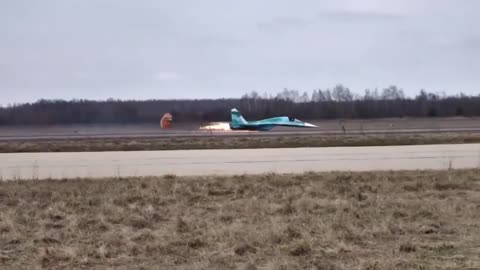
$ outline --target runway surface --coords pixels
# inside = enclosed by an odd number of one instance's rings
[[[0,141],[26,141],[45,140],[68,139],[112,139],[135,138],[165,138],[174,137],[178,138],[213,137],[243,137],[260,136],[264,137],[287,136],[303,136],[340,135],[344,134],[353,135],[393,134],[420,134],[443,133],[480,133],[480,128],[447,128],[443,129],[406,129],[384,130],[369,130],[363,131],[353,130],[348,132],[336,131],[301,130],[297,129],[288,131],[270,131],[266,132],[246,131],[231,131],[227,132],[221,131],[210,132],[206,131],[193,131],[163,132],[141,133],[137,132],[125,133],[109,133],[87,134],[68,134],[22,135],[9,136],[5,135],[0,135]]]
[[[310,129],[278,127],[268,132],[230,132],[200,130],[202,123],[177,123],[170,129],[162,129],[156,124],[116,124],[68,125],[34,126],[0,126],[0,141],[16,141],[74,139],[109,138],[151,138],[174,137],[199,137],[222,136],[273,136],[300,135],[314,135],[359,134],[399,134],[452,132],[459,133],[469,133],[480,132],[480,118],[397,118],[391,119],[349,120],[316,120],[309,121],[319,127]]]
[[[179,175],[244,174],[273,173],[300,173],[308,171],[353,171],[386,170],[442,169],[453,168],[475,168],[480,167],[480,144],[464,144],[457,145],[388,146],[377,147],[300,148],[264,149],[218,150],[139,151],[135,152],[94,152],[72,153],[26,153],[0,154],[0,174],[2,179],[55,179],[89,177],[111,177],[146,176],[172,174]]]

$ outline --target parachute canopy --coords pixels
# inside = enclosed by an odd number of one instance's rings
[[[172,115],[169,113],[165,113],[162,118],[161,117],[160,124],[161,128],[169,128],[171,127],[171,123],[173,120]]]

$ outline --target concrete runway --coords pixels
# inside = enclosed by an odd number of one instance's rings
[[[5,180],[16,179],[54,179],[88,177],[105,177],[146,176],[172,174],[179,175],[202,175],[221,174],[219,175],[270,173],[301,173],[307,171],[354,171],[387,170],[441,169],[456,168],[480,168],[480,144],[463,144],[457,145],[388,146],[380,147],[349,147],[315,148],[253,149],[229,150],[189,150],[165,151],[109,152],[58,153],[26,153],[0,154],[0,177]]]
[[[316,120],[308,121],[319,127],[310,129],[278,127],[268,132],[225,132],[217,131],[211,132],[199,129],[202,124],[198,123],[177,123],[170,129],[162,129],[156,124],[130,124],[122,125],[118,124],[70,125],[35,126],[0,126],[0,141],[19,141],[74,139],[109,138],[148,138],[171,137],[242,136],[276,136],[299,135],[329,135],[344,134],[343,127],[346,134],[399,134],[453,132],[458,133],[462,132],[473,133],[480,132],[480,118],[396,118],[390,119],[350,120]]]
[[[154,138],[168,138],[173,137],[178,138],[213,137],[247,137],[260,136],[264,137],[287,136],[312,136],[341,135],[345,134],[350,135],[364,135],[387,134],[421,134],[444,133],[480,133],[480,128],[456,128],[434,129],[416,129],[374,130],[368,130],[362,131],[354,130],[344,133],[340,131],[320,131],[312,129],[305,129],[293,128],[289,131],[279,130],[265,132],[249,131],[216,131],[212,132],[204,131],[187,131],[146,133],[133,132],[131,133],[108,133],[86,134],[68,134],[20,135],[9,136],[0,134],[0,141],[28,141],[47,140],[86,139],[99,139]]]

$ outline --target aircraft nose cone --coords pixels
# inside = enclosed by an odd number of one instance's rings
[[[311,128],[316,127],[318,126],[308,123],[305,122],[305,127],[313,127]]]

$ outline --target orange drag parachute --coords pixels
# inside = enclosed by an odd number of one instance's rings
[[[173,120],[172,115],[169,113],[165,113],[162,118],[161,117],[160,124],[161,128],[170,128]]]

